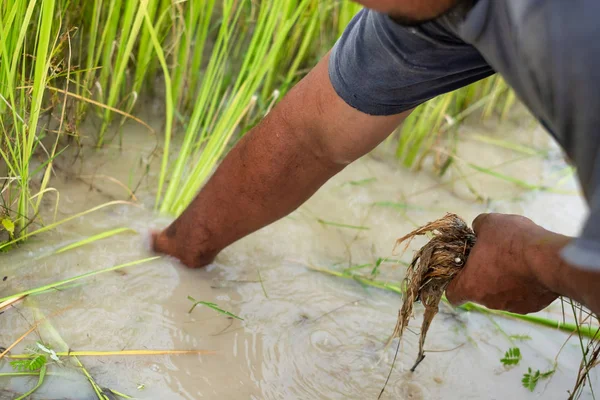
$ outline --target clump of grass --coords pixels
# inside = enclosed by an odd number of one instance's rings
[[[413,371],[424,358],[424,344],[427,332],[433,319],[437,313],[439,304],[449,283],[463,267],[476,240],[473,230],[457,215],[449,213],[442,218],[417,229],[397,241],[397,245],[408,240],[407,246],[414,237],[424,235],[432,235],[431,240],[417,252],[407,270],[405,281],[406,290],[402,306],[399,312],[398,320],[390,341],[396,337],[401,338],[404,331],[408,325],[408,320],[412,316],[414,303],[419,301],[425,306],[425,311],[420,336],[418,357],[411,371]]]

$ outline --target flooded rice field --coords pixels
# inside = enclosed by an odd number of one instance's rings
[[[384,347],[394,328],[401,297],[395,293],[313,270],[317,267],[370,275],[378,259],[410,260],[418,242],[405,255],[393,254],[395,240],[419,226],[452,211],[470,222],[478,213],[491,211],[526,215],[543,227],[576,236],[587,212],[573,175],[546,134],[526,116],[517,114],[501,124],[472,122],[460,127],[456,165],[439,179],[426,164],[420,172],[406,171],[393,157],[393,143],[386,143],[344,170],[292,215],[228,247],[208,268],[191,270],[166,257],[109,272],[27,298],[0,312],[0,346],[7,347],[38,321],[39,326],[12,350],[11,354],[23,353],[38,340],[57,351],[206,350],[210,354],[81,356],[77,358],[100,388],[107,388],[141,399],[376,399],[388,375],[396,346]],[[155,255],[148,248],[148,231],[166,226],[171,219],[153,214],[157,158],[150,157],[156,140],[139,126],[125,124],[121,149],[116,143],[98,152],[83,148],[83,153],[65,155],[59,162],[54,186],[60,191],[57,220],[111,201],[128,199],[128,188],[137,188],[134,204],[114,204],[77,218],[0,256],[0,297],[103,268]],[[557,330],[507,318],[457,310],[443,303],[428,333],[426,357],[414,374],[409,371],[417,355],[421,305],[405,336],[383,399],[565,399],[574,384],[581,357],[579,340]],[[97,395],[74,358],[59,357],[59,362],[49,359],[48,375],[32,399],[95,399]],[[0,377],[0,398],[12,399],[36,385],[37,377]],[[132,230],[58,254],[53,251],[74,242],[118,227]],[[520,384],[526,369],[548,371],[556,364],[556,372],[530,392]],[[401,262],[385,261],[378,268],[377,280],[399,282],[406,268]],[[519,364],[508,369],[499,361],[510,347],[519,347],[523,356]],[[244,320],[233,319],[201,304],[192,310],[189,298],[213,303]],[[558,302],[540,315],[561,321],[563,310]],[[44,222],[52,222],[55,203],[47,195]],[[500,139],[535,150],[526,152],[497,143]],[[0,360],[0,374],[12,371],[7,359]],[[497,176],[469,167],[469,162],[496,172]],[[550,190],[524,189],[525,183]],[[588,387],[581,398],[593,398]],[[598,373],[592,373],[592,383],[598,383]]]

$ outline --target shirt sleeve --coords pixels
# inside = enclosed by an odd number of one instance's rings
[[[441,19],[410,27],[398,24],[385,14],[363,8],[353,19],[335,45],[331,52],[329,64],[329,76],[335,91],[346,103],[362,112],[372,115],[392,115],[411,109],[436,96],[460,88],[495,73],[475,48],[461,40],[452,33],[451,21]]]
[[[565,261],[574,266],[582,269],[594,271],[600,271],[600,194],[597,188],[596,193],[592,199],[590,214],[579,237],[578,237],[563,249],[561,256]]]

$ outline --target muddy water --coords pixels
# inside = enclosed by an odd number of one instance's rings
[[[126,350],[141,349],[212,350],[214,355],[79,357],[98,384],[143,399],[375,399],[384,384],[396,346],[382,347],[392,331],[401,299],[396,294],[316,272],[308,267],[341,269],[374,262],[379,257],[393,257],[394,239],[450,210],[470,221],[480,212],[493,211],[526,214],[545,227],[567,234],[576,235],[587,212],[572,175],[565,178],[565,166],[555,145],[527,117],[518,114],[501,124],[471,122],[460,129],[458,150],[461,173],[453,169],[440,181],[427,168],[413,173],[398,167],[387,143],[347,168],[292,215],[230,246],[206,269],[190,270],[167,258],[97,276],[77,284],[29,298],[0,314],[0,345],[7,346],[43,316],[52,316],[12,351],[17,354],[39,339],[59,350]],[[530,398],[563,399],[574,382],[581,355],[577,341],[569,339],[557,358],[567,334],[522,322],[457,311],[445,305],[431,327],[426,347],[430,352],[414,374],[408,371],[416,356],[421,307],[403,343],[384,398],[409,399],[481,399]],[[0,297],[86,272],[150,256],[146,240],[148,229],[166,226],[170,220],[151,213],[157,171],[153,164],[140,182],[154,144],[152,137],[134,125],[125,126],[122,149],[112,147],[97,153],[84,154],[85,163],[65,157],[54,184],[60,191],[59,218],[111,200],[127,198],[126,190],[107,177],[116,178],[129,187],[138,186],[138,206],[122,205],[108,207],[35,238],[18,249],[2,255]],[[68,360],[50,366],[50,374],[34,397],[42,399],[91,399],[96,397],[84,375]],[[140,234],[125,233],[58,255],[49,255],[55,249],[94,234],[118,227],[130,227]],[[535,185],[545,185],[566,193],[531,191],[468,167],[468,161]],[[556,357],[558,368],[551,379],[541,382],[533,394],[521,387],[521,376],[528,368],[550,370]],[[13,398],[35,384],[35,378],[0,378],[0,398]],[[546,152],[548,156],[532,156],[479,141],[476,134],[508,140]],[[200,305],[191,314],[189,297],[214,303],[244,319],[232,320]],[[505,369],[499,361],[508,347],[519,346],[524,358],[515,368]],[[401,264],[382,264],[380,279],[400,280],[404,272]],[[541,314],[560,319],[561,307],[557,303]],[[360,230],[323,224],[319,220],[366,227]],[[378,202],[396,202],[396,207],[374,206]],[[509,339],[509,335],[527,335],[530,340]],[[48,202],[46,217],[50,219],[53,203]],[[7,363],[2,363],[0,373],[11,370]],[[411,259],[410,251],[401,258]]]

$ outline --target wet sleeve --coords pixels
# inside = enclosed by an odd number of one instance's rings
[[[474,47],[457,38],[443,21],[432,21],[416,27],[410,27],[399,25],[388,16],[371,10],[363,9],[353,19],[337,42],[332,50],[329,63],[329,75],[333,86],[337,93],[347,104],[364,113],[372,115],[392,115],[411,109],[436,96],[459,88],[493,74],[493,70]]]

